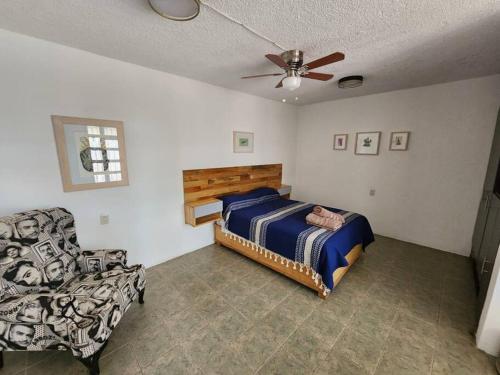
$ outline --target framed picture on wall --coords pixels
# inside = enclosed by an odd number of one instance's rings
[[[360,132],[356,133],[355,154],[360,155],[378,155],[381,135],[381,131],[377,131],[373,132]]]
[[[334,144],[333,149],[336,150],[347,150],[347,144],[348,134],[335,134],[334,137]]]
[[[406,131],[404,132],[391,132],[389,150],[394,151],[404,151],[408,150],[409,137],[410,133],[410,132]]]
[[[253,153],[254,139],[254,133],[248,132],[237,131],[233,131],[233,153]]]
[[[52,120],[63,186],[63,190],[67,192],[101,188],[106,188],[129,185],[123,125],[122,121],[116,121],[60,116],[53,115]]]

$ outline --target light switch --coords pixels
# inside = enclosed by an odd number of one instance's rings
[[[109,215],[100,215],[100,224],[103,225],[109,224]]]
[[[369,194],[371,196],[375,196],[376,190],[374,189],[370,189]]]

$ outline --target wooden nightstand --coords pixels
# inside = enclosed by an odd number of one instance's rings
[[[281,197],[286,199],[290,199],[291,190],[291,186],[290,185],[286,185],[282,184],[278,191]]]
[[[221,200],[213,198],[209,198],[201,200],[190,202],[184,204],[185,216],[185,223],[194,226],[194,227],[203,224],[210,222],[216,221],[222,217],[222,209],[223,205]]]

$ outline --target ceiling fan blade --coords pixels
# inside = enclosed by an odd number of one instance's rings
[[[284,74],[285,73],[274,73],[272,74],[264,74],[260,75],[246,76],[240,78],[242,79],[255,78],[271,76],[280,76]]]
[[[331,80],[329,79],[333,78],[333,74],[328,74],[312,72],[308,72],[308,73],[303,75],[304,78],[314,79],[324,81]]]
[[[284,78],[281,80],[280,81],[275,87],[276,88],[281,88],[283,86],[282,83]]]
[[[335,53],[313,61],[309,63],[305,64],[309,69],[313,69],[326,65],[340,61],[344,59],[345,57],[344,53],[339,52],[335,52]]]
[[[288,64],[280,57],[282,56],[271,54],[267,54],[266,57],[275,64],[284,69],[285,69],[289,68]]]

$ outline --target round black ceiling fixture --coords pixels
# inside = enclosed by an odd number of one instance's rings
[[[364,78],[360,75],[354,75],[352,76],[348,76],[343,78],[338,81],[338,87],[344,89],[349,88],[353,88],[361,86],[363,83]]]
[[[194,18],[199,15],[200,9],[200,0],[148,0],[150,5],[154,11],[163,17],[173,20],[178,21],[185,21],[190,20]]]

